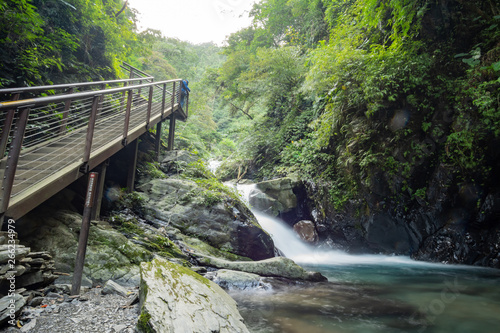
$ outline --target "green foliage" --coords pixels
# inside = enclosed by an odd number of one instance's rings
[[[153,178],[158,178],[162,179],[167,177],[164,172],[160,170],[160,167],[159,162],[154,161],[152,162],[146,162],[141,165],[138,169],[138,172],[144,175],[148,175]]]
[[[115,17],[115,13],[123,6],[123,0],[97,1],[75,0],[70,3],[56,0],[5,0],[0,7],[0,45],[3,51],[0,57],[0,87],[21,86],[83,81],[114,77],[119,71],[119,65],[131,51],[130,45],[135,43],[135,13],[127,9],[122,15]]]
[[[427,180],[421,175],[430,173],[441,162],[455,169],[462,179],[485,179],[492,168],[485,156],[490,145],[500,134],[498,89],[499,83],[498,39],[499,32],[495,6],[478,1],[464,2],[452,9],[448,4],[422,0],[351,0],[295,1],[267,0],[254,5],[253,13],[255,25],[230,36],[224,52],[228,59],[214,76],[222,95],[221,107],[228,107],[227,113],[217,109],[214,114],[220,132],[237,144],[237,148],[224,168],[234,178],[237,170],[250,168],[253,177],[266,178],[291,174],[329,184],[331,201],[338,210],[348,201],[373,192],[375,186],[383,187],[377,195],[389,196],[398,200],[426,200]],[[307,29],[323,26],[329,28],[313,43],[305,37]],[[219,115],[234,116],[235,124],[229,124],[227,118]],[[246,113],[252,116],[248,123],[243,120]]]
[[[109,220],[112,224],[116,226],[119,231],[127,235],[131,235],[140,236],[144,234],[144,230],[137,225],[138,221],[135,219],[127,219],[120,215],[117,215],[110,217]]]
[[[151,316],[147,311],[143,309],[141,312],[141,313],[138,320],[137,327],[140,332],[146,333],[150,333],[154,332],[149,323]]]
[[[209,207],[225,201],[228,199],[239,200],[239,194],[236,190],[221,183],[212,173],[206,166],[204,161],[200,159],[197,162],[189,163],[187,168],[182,175],[183,178],[194,180],[201,190],[197,189],[196,188],[195,193],[188,193],[186,196],[186,200],[190,200],[193,196],[198,196],[202,198],[202,204]]]

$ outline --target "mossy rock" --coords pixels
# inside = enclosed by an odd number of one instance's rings
[[[172,226],[178,229],[185,235],[198,238],[211,246],[220,250],[256,260],[274,257],[274,245],[272,239],[260,226],[255,218],[242,202],[229,196],[221,197],[214,201],[208,200],[206,195],[207,189],[194,181],[168,178],[170,179],[156,179],[144,185],[140,188],[148,198],[145,204],[155,214],[147,217],[158,228],[168,226]]]
[[[151,262],[141,263],[141,272],[140,301],[141,312],[137,328],[142,332],[174,333],[179,332],[199,332],[244,333],[248,332],[234,300],[220,288],[217,284],[186,268],[161,258],[156,258]]]

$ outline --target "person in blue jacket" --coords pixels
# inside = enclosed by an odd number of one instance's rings
[[[181,91],[180,104],[182,109],[184,106],[185,97],[187,93],[191,91],[189,87],[188,88],[189,81],[187,80],[182,80],[181,85]]]

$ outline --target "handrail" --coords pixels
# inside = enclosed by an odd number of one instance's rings
[[[148,77],[134,78],[129,79],[113,80],[104,81],[86,82],[65,84],[51,85],[31,87],[26,87],[8,88],[0,89],[0,94],[9,94],[20,93],[33,92],[47,90],[51,90],[64,89],[85,87],[89,86],[98,85],[105,85],[123,83],[127,83],[137,81],[142,81],[146,79],[153,79],[153,77],[149,76]]]
[[[124,63],[120,64],[120,67],[127,70],[130,70],[131,73],[134,72],[138,73],[144,76],[141,77],[143,78],[151,78],[148,74],[140,70],[135,67],[134,67],[126,62],[122,62]]]
[[[86,172],[104,157],[108,158],[119,149],[137,138],[139,134],[167,118],[186,120],[189,100],[189,94],[185,94],[184,109],[181,104],[181,79],[177,79],[130,85],[126,83],[145,80],[145,78],[129,79],[26,88],[12,88],[2,90],[15,93],[12,101],[0,102],[0,122],[3,122],[0,144],[0,161],[3,180],[0,191],[0,218],[10,209],[9,202],[14,197],[13,207],[21,207],[20,200],[25,200],[19,193],[24,193],[34,200],[30,189],[60,175],[67,168],[72,168],[76,165],[81,174]],[[21,91],[48,90],[46,89],[68,88],[68,92],[64,94],[17,100]],[[74,92],[76,86],[101,85],[101,90]],[[125,83],[123,87],[104,89],[108,83]]]
[[[39,97],[31,99],[20,100],[14,101],[0,102],[0,111],[12,109],[14,108],[19,109],[23,107],[32,106],[30,107],[45,105],[56,102],[60,102],[69,100],[89,97],[93,97],[96,95],[104,95],[128,91],[132,89],[137,89],[146,88],[154,86],[160,89],[160,85],[163,84],[182,81],[182,79],[176,79],[172,80],[161,81],[131,86],[101,90],[93,91],[82,92],[70,94],[53,96]],[[168,90],[167,93],[172,94]]]

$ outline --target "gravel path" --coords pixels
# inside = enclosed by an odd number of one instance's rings
[[[19,317],[21,328],[4,327],[0,332],[59,333],[136,333],[136,326],[139,313],[139,306],[137,302],[131,305],[136,300],[137,290],[132,290],[130,295],[124,296],[114,294],[102,295],[102,288],[94,288],[77,298],[71,298],[67,293],[59,292],[49,292],[43,297],[36,297],[30,302],[31,306],[26,306]]]

